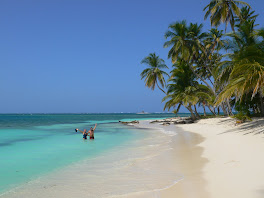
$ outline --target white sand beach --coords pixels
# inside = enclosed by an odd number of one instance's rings
[[[191,174],[193,180],[203,180],[205,187],[202,191],[195,191],[195,188],[191,188],[189,185],[195,181],[188,181],[188,177],[173,186],[173,187],[162,192],[161,197],[167,198],[180,197],[184,198],[197,197],[205,197],[205,192],[207,197],[216,198],[230,197],[251,198],[257,198],[264,197],[264,173],[263,169],[264,165],[264,159],[263,155],[264,147],[264,141],[263,137],[264,127],[264,119],[255,119],[251,122],[247,122],[241,125],[235,126],[235,120],[231,118],[213,118],[200,120],[196,123],[192,124],[183,124],[175,126],[186,131],[201,135],[204,138],[202,142],[196,146],[203,148],[202,149],[201,157],[206,159],[200,175],[197,172],[191,171],[187,174]],[[168,126],[168,130],[170,131],[172,126]],[[191,156],[193,159],[198,156]],[[197,166],[201,166],[198,162]],[[166,126],[161,126],[166,129]],[[195,167],[196,165],[191,165]]]
[[[193,132],[199,134],[205,138],[203,142],[199,144],[203,149],[202,157],[208,159],[208,161],[203,168],[203,175],[206,181],[206,189],[212,198],[234,197],[247,198],[257,198],[264,197],[264,173],[263,169],[264,165],[264,158],[263,154],[264,148],[264,119],[255,119],[251,122],[249,122],[236,126],[234,119],[228,118],[215,118],[209,119],[201,120],[194,124],[182,125],[177,126],[187,131]]]

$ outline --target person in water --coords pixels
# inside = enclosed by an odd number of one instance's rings
[[[87,136],[90,136],[90,139],[94,139],[94,130],[96,129],[97,125],[96,123],[94,128],[91,127],[89,131],[87,133],[87,131],[85,128],[84,131],[78,130],[80,129],[74,129],[77,131],[75,132],[80,131],[83,135],[83,139],[87,139]]]
[[[94,139],[94,130],[96,129],[97,125],[96,123],[93,129],[92,126],[89,131],[88,132],[88,133],[90,137],[90,139]]]

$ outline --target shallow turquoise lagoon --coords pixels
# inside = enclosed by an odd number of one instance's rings
[[[69,114],[45,115],[41,114],[31,115],[26,115],[11,114],[7,115],[0,115],[0,193],[36,178],[71,164],[80,160],[97,156],[104,152],[128,141],[133,141],[135,138],[142,137],[143,133],[132,127],[122,125],[117,122],[120,120],[146,119],[155,119],[159,118],[172,117],[174,114],[149,114],[145,115],[131,114]],[[83,140],[80,132],[76,133],[73,129],[77,128],[81,129],[93,127],[95,123],[99,123],[95,133],[95,140]]]

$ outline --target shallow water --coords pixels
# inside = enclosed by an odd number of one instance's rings
[[[87,197],[91,198],[106,197],[114,197],[125,196],[129,194],[146,192],[158,196],[160,190],[171,186],[183,179],[183,175],[172,167],[172,159],[169,152],[172,148],[171,142],[172,134],[169,135],[161,131],[141,129],[128,129],[132,131],[133,137],[130,137],[130,140],[119,144],[98,155],[87,158],[56,171],[36,179],[31,182],[26,184],[3,195],[4,198],[31,198],[36,197],[40,198],[51,197],[65,197],[63,198],[77,197],[82,198]],[[164,163],[160,162],[160,156],[169,155]],[[177,136],[176,131],[173,136]]]
[[[4,192],[25,183],[43,176],[52,172],[68,166],[82,160],[87,160],[102,156],[114,149],[122,149],[124,145],[129,144],[137,140],[146,138],[147,133],[142,133],[137,129],[119,124],[118,120],[127,119],[125,120],[142,119],[154,119],[168,117],[172,117],[174,114],[149,114],[145,115],[131,114],[69,114],[47,115],[40,114],[34,115],[15,115],[0,115],[0,192]],[[82,133],[75,133],[74,128],[88,128],[94,125],[95,123],[99,123],[95,133],[96,141],[82,140]]]

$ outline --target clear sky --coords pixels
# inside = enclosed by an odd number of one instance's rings
[[[163,104],[161,100],[164,95],[161,91],[157,90],[153,92],[145,87],[139,76],[144,67],[139,62],[150,53],[155,52],[165,59],[168,65],[171,65],[167,57],[168,50],[163,48],[164,34],[169,24],[185,19],[189,22],[205,23],[205,30],[210,28],[210,22],[203,20],[204,15],[203,8],[210,2],[207,0],[110,0],[0,0],[0,64],[1,68],[0,77],[0,113],[35,113],[40,112],[49,113],[110,112],[137,112],[143,110],[149,112],[163,112]],[[264,16],[263,10],[264,0],[245,0],[261,15],[257,21],[263,26]]]

